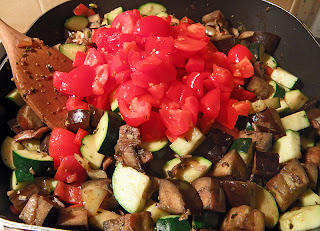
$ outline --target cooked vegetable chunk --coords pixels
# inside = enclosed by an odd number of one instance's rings
[[[286,210],[292,203],[298,199],[300,195],[304,192],[307,187],[309,183],[309,180],[307,175],[299,161],[294,159],[286,163],[286,164],[275,177],[274,177],[267,182],[266,187],[273,195],[275,198],[279,207],[282,212]]]
[[[159,187],[159,201],[158,208],[162,210],[174,213],[182,214],[186,214],[190,213],[194,215],[199,215],[203,209],[203,205],[200,197],[198,193],[194,187],[190,184],[186,182],[178,180],[169,180],[161,179]]]
[[[209,177],[201,177],[192,182],[192,186],[196,189],[199,194],[205,210],[209,210],[219,212],[225,212],[226,210],[226,196],[223,189],[220,185],[220,181],[216,179]]]
[[[271,150],[272,146],[272,137],[273,139],[272,133],[262,132],[260,132],[243,130],[239,133],[239,138],[252,138],[252,139],[256,146],[256,150],[264,152],[267,152]]]
[[[88,230],[88,214],[87,210],[83,207],[79,207],[75,208],[62,208],[59,210],[57,222],[57,226],[64,229],[69,229],[84,230]]]
[[[247,90],[252,92],[256,95],[261,97],[261,99],[265,99],[269,98],[274,91],[273,87],[267,82],[261,78],[256,76],[253,76],[249,81],[247,85]]]

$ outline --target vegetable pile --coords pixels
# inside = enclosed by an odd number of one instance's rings
[[[1,147],[1,155],[5,164],[12,169],[11,190],[7,193],[12,203],[11,210],[23,221],[30,224],[72,229],[125,230],[145,231],[160,230],[170,231],[209,230],[261,230],[278,228],[282,230],[305,230],[320,227],[320,221],[312,218],[320,215],[318,175],[320,160],[320,149],[318,145],[320,111],[317,107],[317,101],[304,95],[299,89],[302,85],[297,77],[278,66],[273,54],[280,40],[279,36],[266,32],[243,31],[230,26],[221,11],[217,10],[202,17],[203,24],[194,22],[186,17],[180,20],[166,13],[166,7],[156,3],[148,3],[136,9],[125,11],[120,7],[106,14],[103,19],[91,9],[81,4],[74,9],[74,15],[64,23],[70,35],[65,43],[59,45],[58,49],[73,61],[74,69],[68,73],[56,71],[53,76],[53,86],[62,94],[68,96],[66,128],[55,128],[51,132],[14,91],[7,97],[21,106],[12,129],[17,133],[13,138],[7,137]]]

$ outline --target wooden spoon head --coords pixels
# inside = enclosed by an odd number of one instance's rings
[[[68,72],[72,70],[72,61],[58,51],[55,50],[41,43],[40,41],[33,39],[32,42],[32,46],[29,46],[18,48],[9,54],[9,58],[13,74],[13,79],[20,93],[26,102],[43,121],[48,126],[53,129],[55,127],[65,127],[64,123],[67,115],[66,104],[67,97],[59,93],[53,86],[53,75],[54,71],[59,71]]]

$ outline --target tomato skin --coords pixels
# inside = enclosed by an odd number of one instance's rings
[[[221,92],[219,88],[217,88],[212,90],[207,93],[201,98],[199,102],[199,106],[200,112],[201,112],[206,116],[211,119],[215,119],[219,115],[220,107],[220,92]]]
[[[185,133],[192,128],[193,124],[192,121],[192,117],[190,112],[186,110],[178,109],[160,108],[159,113],[165,125],[168,130],[168,132],[175,136],[179,136]]]
[[[83,97],[72,96],[67,99],[66,106],[67,111],[75,110],[79,109],[88,110],[89,108],[89,107],[88,103],[87,103],[83,101],[82,102],[83,98]]]
[[[183,51],[192,52],[198,52],[202,50],[207,46],[207,42],[191,38],[184,36],[180,36],[176,39],[175,40],[174,47],[179,50]]]
[[[201,73],[197,72],[193,72],[184,77],[183,82],[193,90],[193,95],[197,97],[197,98],[201,98],[203,95],[203,85],[204,75]]]
[[[147,142],[159,140],[165,137],[165,134],[166,128],[163,122],[162,121],[160,116],[158,112],[151,111],[150,115],[150,119],[142,124],[141,127],[141,140]]]
[[[89,134],[90,133],[81,128],[79,128],[76,134],[74,142],[78,145],[81,145],[81,140],[82,142],[83,137]]]
[[[252,102],[256,100],[256,98],[257,98],[255,94],[251,92],[244,89],[234,89],[231,93],[231,98],[235,99],[239,101],[244,101],[248,100]]]
[[[163,98],[165,95],[169,87],[169,83],[167,82],[162,82],[159,84],[152,84],[148,89],[149,92],[154,98],[159,100]]]
[[[86,171],[79,163],[75,158],[73,155],[71,156],[67,156],[62,159],[61,163],[56,172],[54,179],[61,181],[65,183],[81,183],[85,182],[88,176]]]
[[[187,27],[186,35],[188,36],[188,37],[200,40],[207,40],[208,38],[206,34],[206,30],[204,26],[202,24],[198,23],[194,23]]]
[[[213,72],[211,76],[211,79],[215,87],[220,89],[223,91],[231,92],[233,89],[234,88],[233,77],[231,73],[228,69],[221,67],[220,67],[215,64],[213,64]]]
[[[167,59],[169,55],[173,52],[174,39],[171,36],[167,37],[154,36],[150,36],[146,38],[145,45],[145,51],[154,54],[158,56],[162,59]]]
[[[231,63],[239,63],[243,58],[247,57],[249,60],[249,61],[251,60],[253,56],[249,49],[246,47],[240,44],[237,44],[229,50],[228,55],[228,61]]]
[[[95,48],[91,48],[87,51],[85,61],[84,60],[84,65],[87,65],[91,67],[98,65],[101,65],[105,63],[103,55],[98,51]]]
[[[128,125],[132,126],[137,127],[145,122],[149,120],[151,111],[151,105],[149,102],[143,101],[139,101],[137,97],[132,99],[129,103],[122,99],[118,99],[118,103],[120,112],[124,120]]]
[[[81,186],[78,186],[78,187],[67,184],[59,180],[54,191],[54,195],[62,201],[72,204],[79,204],[83,203],[81,193]]]
[[[116,16],[114,20],[113,20],[111,24],[111,28],[116,28],[121,30],[123,34],[128,34],[133,32],[135,26],[137,21],[141,18],[140,12],[138,10],[134,9],[135,10],[129,10],[122,13]]]
[[[220,123],[224,126],[232,130],[234,128],[238,118],[238,114],[236,110],[234,109],[233,104],[239,101],[230,98],[230,95],[225,94],[221,94],[220,112],[219,113],[218,118],[217,116],[216,121]]]
[[[114,54],[112,60],[110,64],[110,71],[111,75],[114,75],[119,72],[129,70],[130,68],[130,66],[128,62],[128,57],[127,53],[122,50],[120,50]]]
[[[227,57],[224,53],[220,52],[216,52],[212,54],[213,63],[220,67],[227,68],[229,68],[229,62]]]
[[[139,18],[137,21],[135,26],[133,30],[133,34],[137,36],[145,37],[154,36],[166,37],[171,36],[172,33],[170,24],[161,18],[157,16],[154,16],[150,15],[152,16],[147,16]]]
[[[191,114],[193,126],[196,126],[197,124],[198,117],[199,111],[199,104],[198,100],[195,96],[191,96],[186,98],[183,107],[182,105],[182,110],[185,110],[190,112]]]
[[[59,167],[62,160],[65,156],[74,156],[72,155],[77,154],[81,155],[80,152],[80,145],[79,145],[74,142],[76,137],[76,135],[70,131],[67,130],[63,128],[54,128],[51,134],[49,144],[49,154],[53,159],[55,168]]]
[[[56,89],[62,93],[69,95],[74,95],[84,97],[92,95],[93,91],[92,92],[92,87],[88,87],[88,86],[92,86],[93,83],[95,78],[95,74],[94,69],[86,65],[82,65],[65,74],[62,72],[55,72],[53,76],[53,84]]]

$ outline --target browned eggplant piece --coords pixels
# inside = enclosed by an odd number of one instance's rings
[[[311,96],[310,98],[309,96],[309,100],[298,110],[302,111],[303,110],[307,112],[308,111],[315,108],[319,110],[320,111],[319,107],[318,109],[317,106],[319,102],[316,97]],[[319,117],[320,115],[316,116]]]
[[[19,218],[23,221],[28,224],[42,226],[46,220],[46,223],[50,224],[54,223],[56,210],[55,210],[53,202],[52,202],[40,195],[34,194],[28,201],[19,216]]]
[[[299,197],[303,193],[307,187],[309,183],[309,179],[303,167],[298,160],[294,159],[286,163],[286,165],[282,168],[278,174],[267,182],[266,187],[273,195],[277,202],[279,209],[283,212],[289,208]]]
[[[106,220],[103,224],[104,231],[152,231],[154,230],[154,226],[153,221],[151,217],[151,213],[146,211],[145,212],[137,213],[127,214],[116,219]]]
[[[254,155],[252,171],[252,175],[256,175],[260,177],[266,178],[268,180],[277,174],[279,169],[279,155],[276,153],[255,151]]]
[[[318,130],[320,129],[320,109],[318,108],[312,108],[306,111],[307,117],[309,120],[312,127]]]
[[[30,198],[35,194],[39,194],[40,192],[39,188],[34,184],[30,184],[17,191],[8,191],[7,194],[11,202],[17,209],[21,211],[24,207]]]
[[[259,77],[263,79],[264,79],[265,71],[263,67],[262,69],[262,65],[260,61],[257,61],[253,63],[254,70],[254,74]]]
[[[316,146],[315,147],[311,147],[307,149],[307,151],[304,156],[304,162],[306,163],[310,163],[319,165],[320,163],[320,147]]]
[[[45,126],[46,127],[42,127],[36,130],[26,130],[22,131],[18,134],[13,137],[15,141],[20,142],[26,140],[33,139],[33,138],[37,139],[41,139],[49,130],[50,132],[50,128]]]
[[[196,189],[199,194],[203,204],[203,209],[208,210],[219,212],[226,212],[226,196],[223,189],[220,184],[220,181],[211,177],[200,177],[192,182],[192,186]]]
[[[233,149],[223,156],[221,160],[217,163],[213,170],[212,175],[213,176],[219,178],[226,179],[247,180],[249,179],[248,171],[247,170],[246,165],[241,157],[237,152],[235,149]]]
[[[43,140],[41,141],[40,146],[40,151],[43,152],[48,153],[49,149],[50,134],[47,134]]]
[[[97,108],[90,104],[89,106],[90,118],[90,123],[93,128],[96,128],[100,120],[104,113],[104,110],[100,109]]]
[[[222,26],[223,25],[227,26],[227,22],[224,15],[223,14],[220,10],[216,10],[212,12],[203,16],[202,18],[202,22],[206,24],[206,23],[215,21]]]
[[[137,128],[132,127],[128,125],[124,125],[120,127],[119,132],[119,136],[116,149],[118,149],[120,152],[125,150],[127,147],[132,146],[134,147],[139,146],[141,145],[140,132],[141,131]]]
[[[88,130],[90,127],[90,114],[89,110],[79,109],[75,110],[72,110],[68,111],[67,116],[65,123],[67,129],[75,133],[77,132],[79,128],[83,129],[84,130]]]
[[[309,183],[308,187],[313,190],[316,190],[317,183],[318,181],[319,169],[319,165],[310,163],[301,163],[309,179]]]
[[[82,206],[83,207],[71,208],[63,208],[59,210],[58,215],[57,221],[56,225],[60,228],[64,229],[81,230],[88,230],[88,213],[86,209]]]
[[[253,131],[242,130],[239,134],[239,138],[252,138],[252,140],[255,144],[255,146],[256,150],[264,152],[266,152],[270,151],[272,147],[272,143],[273,137],[272,133],[263,132]]]
[[[256,183],[248,181],[241,181],[227,180],[223,180],[222,183],[223,188],[227,196],[227,198],[233,208],[242,205],[247,205],[253,208],[256,208],[256,199],[257,187]]]
[[[186,214],[199,215],[203,212],[203,205],[200,197],[197,191],[192,185],[187,182],[182,181],[178,180],[171,180],[161,179],[159,187],[159,199],[158,208],[162,210],[174,213],[182,214]]]
[[[23,129],[21,127],[17,121],[17,119],[15,118],[12,119],[7,122],[7,123],[10,129],[16,134],[20,133]]]
[[[227,55],[230,49],[236,45],[234,35],[230,34],[219,34],[214,36],[209,40],[211,40],[218,50],[222,52]]]
[[[216,128],[211,128],[213,129],[210,129],[209,133],[204,142],[202,142],[198,148],[193,152],[193,155],[198,156],[202,156],[211,161],[214,166],[223,156],[227,151],[232,143],[234,138],[230,135]]]
[[[269,84],[263,79],[259,77],[255,76],[252,76],[248,82],[246,86],[246,89],[251,92],[252,92],[256,95],[262,99],[266,99],[269,98],[274,91],[273,87]]]
[[[44,126],[44,124],[41,120],[30,107],[26,104],[27,105],[22,106],[19,110],[16,118],[18,123],[22,129],[23,130],[36,130]]]
[[[286,135],[285,131],[282,125],[281,119],[278,112],[274,109],[269,107],[267,107],[267,109],[261,112],[255,114],[252,118],[253,124],[252,122],[252,127],[253,127],[255,131],[263,132],[272,133],[275,140],[279,139],[281,137]]]
[[[241,205],[241,206],[231,208],[227,215],[225,217],[220,228],[221,231],[238,231],[242,230],[251,231],[264,231],[265,229],[265,218],[263,213],[256,209],[254,209],[249,206],[245,205]]]
[[[281,39],[280,36],[277,35],[269,32],[261,31],[256,31],[253,36],[251,42],[254,43],[262,43],[264,46],[266,53],[273,55],[273,54],[278,46]]]

